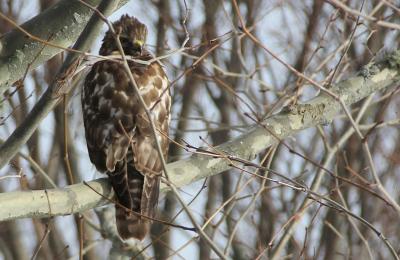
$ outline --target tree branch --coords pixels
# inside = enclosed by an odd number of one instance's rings
[[[323,93],[306,103],[299,104],[284,108],[281,112],[265,120],[259,125],[233,140],[216,147],[214,150],[221,151],[225,155],[195,153],[190,158],[171,163],[167,165],[170,180],[177,187],[181,187],[206,177],[220,173],[230,168],[234,161],[251,160],[262,150],[288,136],[310,127],[331,122],[341,109],[338,101]],[[46,217],[76,213],[107,204],[108,200],[97,194],[90,188],[94,189],[108,199],[113,196],[110,186],[105,178],[88,182],[89,187],[84,184],[71,185],[61,189],[57,189],[30,191],[19,191],[0,194],[0,204],[3,208],[0,212],[0,221],[30,217]],[[360,75],[341,82],[329,89],[337,95],[348,106],[382,89],[388,88],[400,82],[400,51],[396,51],[376,62],[372,62],[363,68]],[[166,185],[162,185],[161,190],[166,191]]]
[[[82,32],[93,13],[91,9],[85,6],[77,0],[63,0],[21,25],[23,29],[36,37],[55,45],[66,48],[74,43]],[[64,49],[50,46],[43,46],[43,44],[35,40],[30,38],[18,28],[16,28],[3,36],[0,40],[0,93],[4,93],[14,82],[23,77],[27,70],[32,70],[62,51]],[[99,0],[85,0],[89,5],[97,6],[101,1]],[[121,0],[118,7],[119,8],[129,0]]]

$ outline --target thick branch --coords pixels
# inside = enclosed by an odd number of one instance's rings
[[[310,127],[331,122],[340,111],[340,105],[338,101],[324,94],[320,95],[306,103],[295,105],[284,109],[278,114],[264,120],[261,125],[254,128],[243,135],[231,141],[216,147],[214,151],[220,151],[229,156],[230,160],[216,156],[196,154],[187,159],[168,164],[168,170],[170,181],[179,187],[189,184],[206,177],[220,173],[230,168],[231,163],[235,162],[235,158],[240,158],[246,160],[252,160],[262,150],[288,136]],[[108,203],[108,201],[83,184],[77,184],[61,189],[15,192],[0,194],[0,204],[3,208],[0,212],[0,220],[7,220],[28,217],[45,217],[70,214],[87,210]],[[350,105],[362,99],[379,90],[384,89],[399,83],[400,77],[399,69],[400,65],[400,51],[397,51],[381,61],[367,65],[363,68],[362,75],[351,78],[334,85],[330,90],[340,97],[346,105]],[[112,196],[110,187],[105,179],[100,179],[87,183],[103,196],[110,198]],[[164,185],[160,188],[164,191],[168,188]]]
[[[34,36],[58,46],[65,47],[71,46],[82,32],[93,13],[94,12],[77,0],[62,0],[56,4],[20,26]],[[43,44],[30,38],[18,28],[16,28],[3,36],[0,40],[0,93],[4,93],[4,91],[10,87],[12,83],[23,77],[27,69],[32,70],[63,50],[59,48],[47,46],[43,48]],[[91,5],[96,6],[102,1],[98,0],[85,0]],[[119,7],[125,4],[128,0],[120,1]]]

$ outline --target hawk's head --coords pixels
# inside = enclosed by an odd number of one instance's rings
[[[144,46],[146,42],[147,34],[147,29],[145,25],[141,23],[137,18],[131,17],[127,15],[123,15],[119,20],[113,23],[113,27],[117,35],[118,35],[125,54],[133,56],[141,56]],[[102,55],[111,55],[114,51],[118,53],[118,48],[114,36],[111,31],[108,31],[105,36],[99,53]]]

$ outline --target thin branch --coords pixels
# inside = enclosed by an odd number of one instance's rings
[[[359,16],[367,20],[377,24],[377,25],[391,29],[400,30],[400,25],[393,23],[388,22],[380,20],[377,18],[372,16],[366,15],[359,11],[351,8],[344,3],[340,1],[336,0],[329,0],[329,2],[335,6],[350,14],[355,16]]]

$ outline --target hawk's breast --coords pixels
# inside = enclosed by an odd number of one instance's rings
[[[111,61],[102,61],[95,64],[86,79],[82,97],[82,102],[87,142],[90,158],[99,171],[113,170],[117,162],[125,158],[128,150],[132,146],[133,159],[137,168],[147,168],[157,172],[161,170],[161,165],[155,153],[155,144],[150,124],[144,109],[141,105],[130,82],[129,78],[122,65]],[[147,107],[151,112],[153,121],[157,129],[157,137],[163,149],[165,157],[168,144],[168,131],[170,107],[170,97],[168,87],[168,80],[162,67],[158,62],[154,62],[147,66],[135,63],[129,62],[132,74],[138,86],[141,95]],[[152,163],[149,161],[153,157]]]

